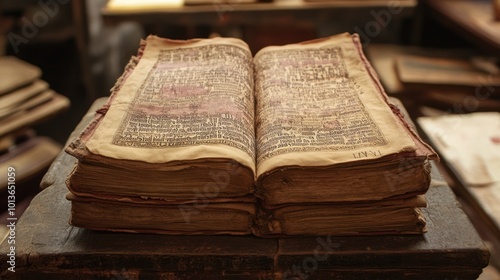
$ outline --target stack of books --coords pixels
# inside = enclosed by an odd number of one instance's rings
[[[67,181],[69,192],[67,198],[72,201],[71,223],[76,226],[99,230],[177,234],[252,234],[265,237],[295,235],[419,234],[425,232],[425,221],[419,208],[425,207],[424,195],[430,184],[430,160],[436,158],[434,151],[420,139],[395,106],[390,104],[375,73],[363,54],[358,35],[344,34],[290,45],[266,47],[253,57],[246,43],[238,39],[228,38],[196,39],[185,41],[176,41],[150,36],[142,43],[137,56],[133,57],[113,89],[107,103],[100,108],[82,134],[65,149],[78,160]]]
[[[8,176],[0,176],[0,197],[2,202],[0,209],[7,209],[9,194],[12,201],[12,194],[15,193],[15,199],[20,200],[25,196],[37,192],[40,178],[63,147],[48,137],[37,136],[32,126],[45,120],[61,112],[69,107],[69,100],[50,89],[48,83],[40,79],[42,73],[39,68],[15,57],[0,57],[0,170],[7,170],[14,167],[17,187],[13,193],[13,187],[8,188]]]
[[[447,111],[449,113],[469,113],[479,111],[498,111],[500,107],[500,69],[496,58],[488,57],[473,50],[461,49],[430,49],[411,46],[385,45],[370,44],[366,49],[367,55],[380,76],[381,81],[388,94],[396,96],[402,99],[406,98],[408,103],[422,106],[418,114],[428,115],[435,112],[444,113],[435,110]]]
[[[69,100],[50,89],[48,83],[40,79],[41,74],[41,70],[37,67],[15,57],[9,56],[0,58],[0,136],[4,136],[19,129],[33,125],[59,113],[69,107]]]

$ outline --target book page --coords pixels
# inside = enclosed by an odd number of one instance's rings
[[[374,159],[398,152],[411,152],[416,150],[415,144],[388,105],[380,84],[362,53],[358,37],[346,33],[328,38],[280,47],[266,47],[254,57],[255,71],[256,111],[257,175],[285,166],[325,166],[354,161]]]
[[[423,130],[432,141],[434,145],[445,159],[459,175],[466,184],[473,186],[487,186],[495,183],[500,184],[500,138],[500,112],[478,112],[467,114],[452,114],[433,117],[422,117],[418,118],[418,122]]]
[[[233,159],[255,171],[254,154],[254,105],[252,57],[247,45],[240,40],[223,38],[205,39],[197,39],[186,41],[174,41],[149,35],[141,59],[119,90],[105,115],[86,145],[91,153],[113,158],[142,161],[152,163],[161,163],[208,158],[220,158]]]

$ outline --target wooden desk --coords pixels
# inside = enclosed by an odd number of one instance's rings
[[[424,0],[424,4],[431,16],[449,28],[470,41],[478,47],[495,55],[500,57],[500,21],[495,21],[494,16],[492,2],[491,0]]]
[[[369,237],[311,237],[280,239],[263,239],[251,236],[177,236],[99,232],[73,227],[68,224],[71,203],[64,198],[67,191],[64,181],[76,159],[62,153],[53,164],[42,184],[49,186],[34,199],[16,227],[16,273],[8,272],[7,255],[9,245],[4,242],[0,247],[1,279],[58,279],[67,279],[74,275],[81,279],[109,278],[116,279],[400,279],[476,279],[488,262],[489,253],[469,221],[458,205],[453,194],[434,168],[433,182],[427,196],[429,205],[424,211],[427,220],[428,230],[427,234],[410,236],[393,235]],[[92,114],[88,114],[76,130],[80,131]],[[98,103],[102,104],[103,100],[99,98]]]

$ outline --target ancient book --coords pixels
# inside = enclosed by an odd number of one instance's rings
[[[375,73],[364,56],[357,36],[344,35],[282,47],[268,47],[259,52],[254,58],[255,70],[257,173],[256,194],[268,204],[279,204],[299,202],[331,202],[373,200],[415,195],[425,193],[429,184],[428,158],[433,156],[433,152],[415,133],[404,120],[398,109],[389,104]]]
[[[62,148],[59,144],[47,137],[28,135],[30,136],[20,135],[8,149],[0,149],[0,168],[7,170],[8,167],[15,167],[17,174],[16,179],[20,182],[27,180],[37,174],[41,173],[47,169],[50,164],[61,150]],[[8,183],[7,177],[2,177],[0,180],[0,192],[6,192]]]
[[[122,77],[113,90],[108,102],[96,114],[94,119],[81,136],[67,148],[68,152],[78,158],[79,162],[69,180],[69,189],[79,195],[96,196],[107,195],[151,197],[165,199],[191,199],[196,195],[195,190],[200,189],[208,197],[242,197],[254,191],[255,169],[254,104],[252,57],[244,42],[234,39],[224,39],[196,40],[185,43],[150,37],[142,45],[137,58],[131,61]],[[115,168],[114,185],[102,179],[104,168]],[[119,180],[129,176],[137,176],[137,180]],[[141,178],[155,178],[155,184]]]
[[[57,93],[49,89],[45,89],[19,102],[15,105],[10,106],[6,108],[0,108],[0,137],[7,135],[12,132],[41,122],[69,108],[70,103],[68,98]],[[1,97],[5,99],[6,103],[18,98],[14,96],[17,92],[24,93],[24,88]],[[30,85],[26,87],[33,87]]]
[[[7,56],[5,57],[0,57],[0,96],[4,94],[31,83],[41,76],[41,70],[37,67],[12,56]],[[19,75],[20,72],[23,75]]]
[[[407,88],[420,89],[450,89],[476,89],[480,86],[489,88],[492,94],[496,95],[495,90],[500,89],[500,70],[493,60],[478,57],[464,58],[428,57],[424,56],[402,55],[396,58],[396,67],[398,76],[400,80]]]
[[[240,211],[242,198],[250,196],[258,199],[262,211],[272,211],[286,205],[329,204],[330,209],[336,209],[334,204],[367,203],[392,199],[396,200],[424,194],[430,185],[429,160],[436,156],[405,121],[397,108],[389,104],[375,73],[363,55],[358,36],[346,34],[291,45],[263,48],[253,59],[247,45],[241,40],[229,38],[200,39],[177,41],[150,36],[142,43],[137,56],[132,59],[112,91],[110,97],[81,135],[67,147],[66,151],[77,158],[78,162],[67,181],[71,199],[81,214],[72,213],[72,223],[92,227],[88,220],[79,222],[74,219],[83,219],[84,203],[95,200],[117,203],[128,201],[127,207],[142,207],[138,200],[151,200],[166,207],[188,201],[203,202],[210,206],[194,208],[204,211],[218,203],[234,203],[225,211]],[[220,224],[210,232],[226,232],[227,225]],[[413,222],[420,216],[413,212]],[[301,234],[295,231],[284,234]],[[190,232],[202,232],[199,228]]]
[[[15,195],[16,202],[20,202],[24,197],[38,193],[38,185],[41,178],[63,147],[49,138],[41,136],[35,136],[34,130],[25,130],[12,135],[6,136],[0,138],[0,167],[3,170],[12,170],[14,167],[15,177],[15,188],[12,188],[12,178],[5,176],[0,177],[0,201],[3,203],[0,206],[0,211],[6,211],[8,207],[8,201],[12,201],[12,195]]]
[[[72,202],[71,213],[71,223],[75,226],[97,230],[170,234],[221,234],[244,235],[252,233],[257,236],[266,237],[280,236],[349,235],[412,234],[420,234],[426,230],[426,224],[420,208],[427,207],[424,196],[368,202],[348,203],[316,203],[290,204],[268,208],[258,207],[252,197],[200,201],[192,200],[166,202],[161,200],[132,198],[114,199],[84,197],[69,193],[66,198]]]
[[[255,198],[249,196],[236,199],[224,199],[205,201],[203,206],[193,207],[193,203],[201,203],[195,199],[165,203],[160,200],[149,200],[129,198],[118,200],[99,199],[79,196],[69,193],[66,198],[72,202],[71,215],[71,223],[76,226],[97,230],[103,230],[133,232],[141,232],[171,234],[221,234],[242,235],[251,234],[256,213]]]
[[[1,95],[0,98],[0,112],[3,112],[5,110],[14,110],[20,106],[23,106],[24,102],[28,101],[33,97],[46,90],[49,88],[47,83],[41,80],[37,80],[32,83],[16,90],[9,92],[9,94]]]
[[[425,231],[425,220],[422,215],[420,208],[426,207],[426,201],[424,196],[414,196],[409,198],[385,200],[357,203],[315,203],[291,204],[280,206],[273,206],[259,207],[253,233],[259,236],[308,235],[365,235],[388,234],[416,234]]]
[[[489,95],[489,90],[493,91],[491,87],[485,87],[479,86],[478,91],[474,90],[457,90],[453,89],[449,90],[443,89],[426,91],[421,93],[419,97],[420,100],[425,100],[426,104],[440,111],[439,115],[448,114],[452,109],[454,113],[466,113],[474,111],[481,112],[497,111],[500,110],[500,99],[498,99],[493,96]],[[468,105],[462,109],[454,104],[464,104],[464,100],[468,101],[472,100],[472,105]],[[478,95],[474,95],[477,91]],[[485,96],[491,96],[488,98]]]
[[[38,79],[41,75],[41,70],[37,67],[14,57],[0,57],[0,138],[21,129],[40,122],[68,108],[69,106],[69,99],[51,90],[46,82]]]

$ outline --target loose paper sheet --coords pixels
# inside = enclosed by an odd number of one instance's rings
[[[496,183],[500,183],[500,113],[496,112],[478,112],[480,113],[465,114],[445,115],[437,117],[422,117],[418,119],[418,122],[426,133],[433,141],[441,154],[455,169],[467,184],[475,186],[486,185]]]

